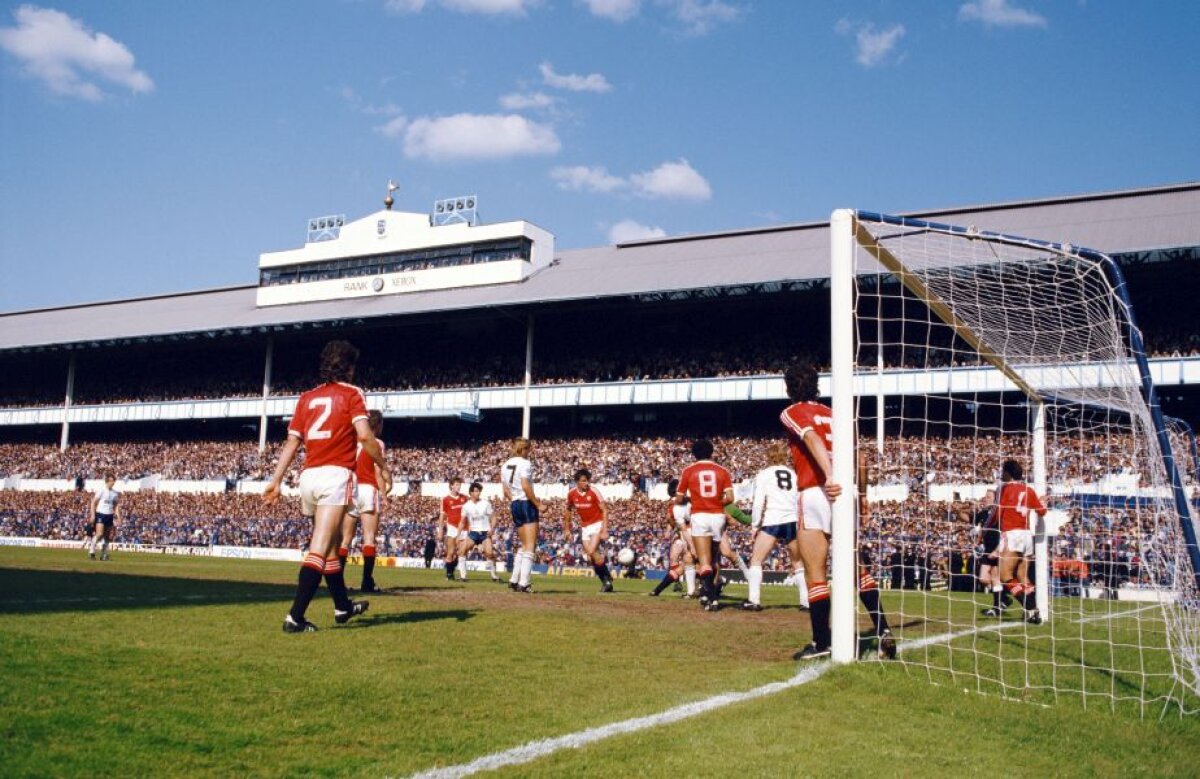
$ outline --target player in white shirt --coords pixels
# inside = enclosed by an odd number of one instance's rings
[[[116,480],[114,475],[108,473],[104,478],[104,486],[94,494],[89,504],[89,524],[95,528],[88,549],[90,558],[95,560],[98,545],[100,550],[100,560],[105,561],[109,560],[108,549],[115,523],[120,517],[119,499],[121,494],[114,488]]]
[[[497,556],[490,537],[494,529],[494,511],[491,502],[482,498],[482,485],[478,482],[471,482],[468,492],[469,499],[462,507],[462,516],[467,524],[467,532],[459,536],[458,559],[464,581],[466,577],[465,561],[470,550],[478,545],[487,561],[492,581],[496,582],[500,580],[496,571]]]
[[[761,611],[761,587],[763,579],[763,563],[778,543],[786,544],[798,584],[802,608],[807,606],[806,590],[797,537],[799,492],[796,472],[789,466],[790,454],[784,443],[774,443],[767,450],[768,465],[755,476],[752,514],[753,546],[748,572],[749,598],[742,608],[751,611]]]
[[[695,597],[696,581],[695,552],[690,530],[690,506],[686,503],[676,505],[673,501],[669,502],[667,523],[670,530],[670,548],[667,574],[649,595],[656,598],[668,587],[678,581],[682,572],[687,588],[683,597],[690,598]],[[669,497],[674,498],[677,492],[678,480],[673,478],[668,482],[667,491]]]
[[[530,572],[537,558],[537,551],[540,516],[543,505],[534,492],[532,480],[532,465],[529,458],[533,446],[528,439],[520,437],[513,440],[512,455],[501,467],[501,483],[506,500],[510,501],[510,508],[520,547],[514,556],[513,571],[509,586],[515,591],[531,593]]]

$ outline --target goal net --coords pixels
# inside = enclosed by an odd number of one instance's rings
[[[936,682],[1038,703],[1073,698],[1085,706],[1131,707],[1142,713],[1200,710],[1200,606],[1195,508],[1188,503],[1197,479],[1182,426],[1166,421],[1158,407],[1140,335],[1119,269],[1107,256],[1085,249],[913,219],[839,210],[831,222],[833,457],[836,481],[862,490],[867,500],[835,501],[832,549],[834,659],[853,660],[861,645],[854,599],[858,565],[865,565],[881,585],[905,669]],[[1024,557],[1040,624],[1026,620],[1017,553],[1003,554],[1009,541],[991,527],[1004,461],[1014,460],[1049,511],[1042,517],[1030,512],[1033,551]],[[1014,603],[995,591],[993,581],[1019,596]]]

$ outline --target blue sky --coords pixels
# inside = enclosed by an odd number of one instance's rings
[[[307,217],[340,212],[354,219],[379,209],[389,177],[398,181],[397,209],[425,212],[437,197],[477,193],[485,222],[525,218],[555,233],[561,248],[595,246],[630,237],[706,232],[826,218],[836,206],[898,211],[1156,185],[1200,179],[1200,66],[1194,52],[1200,27],[1200,3],[1019,0],[820,2],[776,0],[316,0],[171,2],[0,4],[0,312],[255,282],[258,252],[301,246]]]

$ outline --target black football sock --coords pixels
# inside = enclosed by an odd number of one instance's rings
[[[873,588],[860,591],[859,596],[860,600],[866,608],[874,625],[875,633],[877,637],[881,636],[890,629],[887,619],[880,606],[880,596],[877,589]]]
[[[297,590],[294,601],[289,613],[295,623],[302,623],[307,609],[321,583],[325,561],[321,556],[309,552],[299,570]]]
[[[674,583],[678,581],[678,577],[670,573],[669,573],[662,578],[653,591],[654,594],[659,594]]]
[[[363,546],[363,569],[362,584],[364,589],[374,584],[373,575],[376,559],[376,552],[374,546]]]

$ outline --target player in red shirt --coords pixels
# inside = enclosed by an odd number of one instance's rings
[[[1023,482],[1023,470],[1019,463],[1012,459],[1003,461],[1001,472],[1001,485],[996,499],[997,515],[1001,537],[1000,546],[1000,577],[1005,588],[1024,608],[1026,621],[1037,625],[1042,621],[1036,605],[1036,589],[1030,582],[1028,576],[1028,562],[1034,551],[1032,532],[1029,519],[1030,512],[1044,516],[1046,510],[1035,490]]]
[[[441,513],[437,533],[437,540],[444,543],[444,554],[445,574],[447,579],[453,581],[455,571],[459,558],[458,554],[459,540],[465,532],[465,526],[462,515],[462,509],[469,499],[461,493],[462,479],[453,475],[449,481],[449,494],[443,497],[441,504]],[[459,571],[460,578],[465,581],[466,577],[465,571]]]
[[[811,643],[795,654],[796,659],[815,659],[829,656],[832,637],[830,623],[830,590],[826,578],[829,544],[832,528],[832,502],[842,494],[842,487],[832,480],[832,409],[819,402],[818,371],[808,361],[798,361],[786,370],[784,376],[786,391],[792,403],[779,415],[785,430],[800,493],[800,513],[798,537],[807,586],[813,638]],[[860,560],[858,595],[872,618],[881,657],[894,658],[896,651],[895,641],[881,608],[877,583]],[[860,484],[865,491],[865,476],[860,468]],[[860,501],[860,508],[865,508],[865,493]]]
[[[685,468],[680,477],[674,501],[679,506],[690,500],[691,534],[696,554],[701,593],[701,603],[706,611],[716,611],[719,607],[719,594],[717,588],[716,554],[726,522],[725,507],[733,502],[732,478],[728,470],[712,461],[713,445],[708,439],[699,439],[693,443],[692,452],[697,461]]]
[[[355,499],[344,521],[341,544],[338,551],[338,556],[344,568],[355,533],[356,526],[361,525],[362,534],[361,541],[363,570],[361,588],[362,592],[379,592],[373,578],[376,556],[375,540],[383,500],[391,490],[390,476],[374,462],[360,445],[357,454],[355,471],[357,486]],[[383,427],[383,414],[377,410],[370,410],[368,414],[368,421],[378,443],[381,452],[387,452],[384,442],[378,439]]]
[[[606,504],[598,491],[590,485],[591,473],[586,469],[579,469],[574,475],[576,487],[568,493],[563,524],[563,535],[568,544],[572,536],[571,517],[573,511],[579,514],[581,525],[581,540],[585,557],[592,563],[594,571],[602,583],[601,593],[613,592],[613,583],[611,574],[606,564],[605,552],[599,546],[608,536],[608,512]]]
[[[341,624],[366,611],[368,602],[352,602],[347,595],[341,564],[336,555],[344,516],[354,497],[357,448],[360,444],[389,480],[383,455],[369,424],[364,395],[360,389],[347,383],[353,379],[359,351],[346,341],[330,341],[321,351],[319,371],[322,384],[300,396],[288,430],[288,439],[282,448],[276,469],[262,497],[270,505],[278,500],[283,479],[301,446],[306,449],[306,461],[300,477],[301,508],[304,515],[314,517],[314,528],[308,551],[300,569],[296,597],[282,628],[286,633],[314,632],[317,627],[305,618],[306,609],[324,577],[335,603],[334,621]]]

